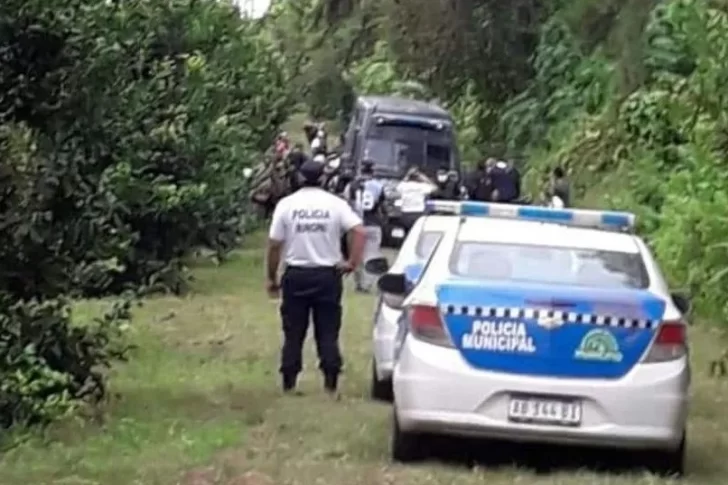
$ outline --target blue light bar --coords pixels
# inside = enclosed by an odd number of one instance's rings
[[[578,227],[613,230],[632,231],[635,226],[636,218],[634,214],[625,212],[604,211],[580,209],[558,209],[539,206],[532,206],[466,201],[431,200],[427,202],[426,209],[427,213],[447,214],[463,216],[486,217],[526,220],[540,222],[561,224]]]

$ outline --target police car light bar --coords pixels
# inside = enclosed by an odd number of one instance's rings
[[[426,205],[426,213],[446,214],[464,216],[487,217],[527,220],[541,222],[547,222],[587,228],[595,228],[613,230],[630,231],[634,229],[636,218],[633,213],[579,209],[558,209],[539,206],[533,206],[467,201],[429,200]]]

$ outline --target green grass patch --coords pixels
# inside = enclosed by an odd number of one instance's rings
[[[391,466],[389,459],[390,405],[372,402],[368,396],[371,359],[371,317],[375,299],[346,291],[342,339],[345,364],[341,403],[325,398],[312,343],[308,342],[301,385],[304,397],[282,397],[278,390],[278,358],[281,341],[277,302],[269,300],[263,290],[263,234],[248,239],[249,246],[237,252],[222,266],[205,259],[194,263],[194,293],[181,298],[166,296],[147,299],[137,313],[128,337],[138,346],[130,361],[113,368],[109,399],[99,411],[84,411],[83,416],[57,425],[4,454],[0,466],[1,485],[55,484],[144,485],[312,485],[317,483],[343,485],[425,484],[556,485],[649,485],[668,482],[638,471],[616,474],[571,470],[542,475],[507,462],[472,468],[462,465],[444,465],[433,462],[420,466]],[[689,429],[689,476],[683,483],[690,485],[723,485],[728,468],[724,457],[728,441],[728,417],[723,410],[728,399],[728,381],[709,378],[708,363],[719,351],[720,339],[707,327],[693,328],[694,396]],[[83,313],[99,311],[99,303],[83,303],[79,308]]]

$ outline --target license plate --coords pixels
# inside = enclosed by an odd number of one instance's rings
[[[408,194],[403,194],[401,210],[404,212],[423,212],[425,209],[425,198],[422,194],[416,193],[410,193]]]
[[[404,238],[405,234],[405,232],[403,229],[399,228],[396,228],[391,231],[392,237],[399,239],[400,239]]]
[[[582,403],[579,401],[523,396],[511,396],[509,404],[508,415],[508,419],[512,421],[525,423],[546,424],[565,426],[579,426],[582,418]]]

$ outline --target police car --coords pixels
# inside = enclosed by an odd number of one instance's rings
[[[394,365],[395,344],[399,330],[405,328],[399,324],[403,313],[401,309],[390,306],[388,294],[382,294],[377,301],[374,313],[373,342],[373,357],[371,383],[371,397],[378,400],[392,400],[391,378]],[[389,271],[404,274],[411,284],[417,281],[424,264],[428,259],[432,251],[444,232],[449,228],[457,228],[457,220],[450,216],[433,215],[426,217],[420,217],[415,223],[407,235]],[[372,260],[367,264],[372,273],[377,274],[385,261]]]
[[[635,221],[633,214],[469,202],[429,201],[428,210],[453,214],[456,226],[445,231],[414,284],[403,274],[389,270],[377,283],[389,306],[403,311],[405,328],[393,373],[394,409],[391,456],[397,461],[420,459],[424,435],[438,434],[499,438],[518,441],[613,447],[645,452],[646,464],[676,475],[683,473],[690,373],[686,325],[689,302],[683,295],[671,294],[653,257],[644,242],[632,233]]]

